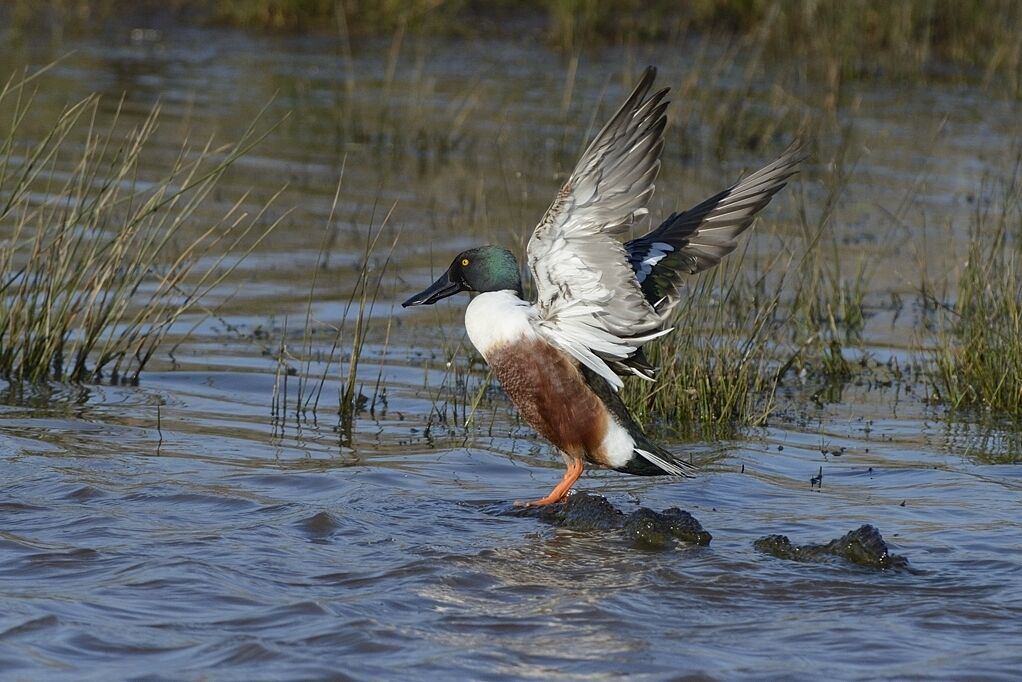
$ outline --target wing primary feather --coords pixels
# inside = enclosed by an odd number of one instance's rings
[[[648,234],[623,244],[618,238],[646,213],[659,171],[666,125],[667,89],[651,92],[657,70],[649,66],[622,105],[592,140],[534,231],[528,246],[528,262],[536,283],[537,301],[534,307],[536,329],[585,367],[603,377],[615,391],[622,384],[617,372],[630,373],[651,380],[654,370],[638,353],[644,344],[665,333],[664,322],[677,299],[677,288],[683,275],[711,267],[736,248],[736,238],[750,226],[755,217],[798,168],[801,146],[796,140],[778,159],[692,208],[673,215]]]

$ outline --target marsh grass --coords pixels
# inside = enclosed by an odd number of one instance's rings
[[[393,205],[374,234],[372,228],[376,220],[371,221],[364,246],[358,280],[346,304],[342,323],[348,320],[349,315],[354,314],[353,328],[350,334],[350,345],[341,378],[343,387],[340,394],[339,411],[342,429],[350,434],[355,414],[371,400],[361,392],[358,370],[361,357],[370,329],[370,324],[379,298],[381,286],[401,234],[396,231],[380,266],[373,268],[374,255],[381,237],[388,225],[394,209]],[[381,377],[377,377],[372,405],[376,402],[375,391],[379,390]],[[386,321],[386,337],[389,341],[390,320],[389,315]],[[341,341],[342,331],[339,327],[336,345]]]
[[[761,43],[768,56],[793,56],[823,77],[874,76],[879,72],[896,74],[919,73],[937,61],[977,68],[987,74],[998,72],[1017,82],[1022,45],[1019,30],[1022,25],[1022,8],[1012,0],[911,0],[899,3],[882,0],[859,0],[811,2],[777,2],[773,0],[693,0],[682,5],[666,0],[627,0],[612,3],[599,0],[550,0],[551,36],[564,47],[592,44],[599,39],[626,42],[669,38],[690,33],[730,34],[743,40]]]
[[[159,118],[159,107],[129,129],[116,113],[103,128],[99,123],[99,98],[93,95],[65,108],[41,135],[30,134],[27,123],[34,114],[26,80],[10,79],[0,90],[0,109],[11,123],[0,143],[0,226],[4,239],[0,246],[0,375],[12,382],[135,381],[180,317],[195,308],[277,224],[265,218],[269,202],[253,214],[246,210],[244,195],[214,219],[199,218],[214,189],[228,168],[267,133],[251,125],[233,145],[185,144],[164,174],[155,181],[143,181],[141,167]]]
[[[958,279],[956,297],[952,303],[942,303],[931,298],[939,306],[932,353],[933,366],[933,397],[954,411],[977,409],[1014,420],[1022,419],[1022,252],[1019,241],[1022,236],[1022,154],[1018,154],[1012,168],[994,188],[992,202],[979,202],[971,226],[967,260]],[[936,290],[932,285],[924,285],[924,291]]]
[[[799,237],[795,252],[800,254],[787,308],[789,341],[798,348],[781,370],[781,374],[792,368],[802,375],[814,375],[825,382],[843,382],[851,378],[853,372],[844,352],[848,345],[861,344],[862,332],[866,322],[864,299],[869,288],[870,272],[866,260],[859,260],[851,273],[846,272],[840,241],[833,228],[838,204],[847,191],[848,184],[856,163],[850,159],[850,135],[844,134],[827,166],[830,170],[821,177],[825,192],[816,215],[810,215],[804,192],[797,187]]]
[[[742,262],[737,258],[700,276],[674,312],[672,333],[646,347],[648,360],[660,369],[655,382],[628,380],[621,396],[639,422],[664,425],[679,437],[731,438],[740,428],[764,424],[773,408],[773,398],[777,383],[778,355],[774,341],[777,304],[781,301],[778,291],[766,296],[762,282],[751,282],[740,274]]]
[[[660,369],[655,382],[628,380],[621,396],[641,422],[655,424],[682,438],[730,438],[745,428],[765,425],[776,408],[777,388],[797,376],[796,386],[808,385],[811,399],[823,389],[852,380],[857,369],[846,357],[846,349],[863,323],[860,295],[868,283],[863,273],[850,284],[836,276],[837,265],[819,250],[818,240],[789,245],[787,257],[775,257],[759,270],[749,270],[741,258],[735,258],[700,276],[687,291],[670,324],[675,331],[646,347],[649,360]]]
[[[378,405],[385,406],[387,401],[381,365],[370,390],[358,369],[370,332],[382,332],[384,349],[389,347],[393,316],[379,317],[375,315],[383,283],[400,237],[400,230],[393,231],[390,243],[386,247],[380,241],[388,230],[396,204],[391,206],[381,221],[377,219],[378,201],[373,204],[369,226],[363,242],[357,278],[347,297],[340,321],[319,321],[313,315],[313,303],[317,298],[319,279],[329,257],[330,249],[335,239],[335,220],[341,195],[344,169],[343,163],[326,224],[317,263],[312,275],[306,303],[300,346],[289,345],[288,321],[286,317],[275,354],[276,366],[271,415],[275,429],[282,430],[292,416],[299,427],[304,421],[318,422],[324,390],[333,368],[337,367],[338,395],[336,413],[343,446],[351,446],[355,417],[366,409],[374,415]],[[331,336],[329,348],[325,350],[314,341],[319,329],[325,329]],[[289,393],[290,377],[294,377],[295,393],[293,397]],[[320,364],[322,368],[313,372],[313,362]]]

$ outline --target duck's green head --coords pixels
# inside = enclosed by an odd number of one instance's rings
[[[447,271],[428,288],[405,301],[403,307],[432,304],[437,301],[463,291],[484,292],[511,290],[521,297],[522,291],[521,278],[517,261],[511,252],[501,247],[489,245],[466,250],[455,257]]]

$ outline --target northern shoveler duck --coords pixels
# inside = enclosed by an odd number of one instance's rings
[[[476,292],[464,316],[468,335],[526,421],[560,450],[568,467],[562,481],[546,496],[524,505],[541,506],[562,501],[583,472],[585,461],[635,475],[691,476],[694,468],[677,455],[651,442],[628,412],[617,393],[622,384],[621,374],[652,380],[655,372],[641,352],[643,345],[672,330],[663,328],[679,298],[677,290],[684,276],[712,267],[737,247],[736,239],[796,171],[801,159],[797,140],[774,162],[684,212],[673,214],[650,233],[623,243],[618,239],[644,214],[659,170],[666,123],[666,88],[649,95],[657,71],[649,66],[632,93],[591,143],[533,233],[526,250],[538,297],[534,304],[524,300],[519,264],[509,250],[491,245],[466,250],[456,256],[445,273],[428,288],[405,301],[402,306],[428,305],[460,292]]]

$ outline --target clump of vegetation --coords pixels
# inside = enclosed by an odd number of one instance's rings
[[[93,29],[114,17],[150,17],[155,14],[175,16],[183,21],[220,24],[271,31],[298,32],[350,31],[354,34],[384,34],[409,25],[421,30],[447,34],[461,31],[459,25],[471,3],[464,0],[55,0],[45,3],[38,3],[31,0],[15,0],[6,10],[9,23],[15,27],[46,26],[58,35]]]
[[[680,436],[709,438],[730,437],[744,427],[764,425],[776,407],[775,393],[790,375],[814,379],[813,384],[825,387],[849,381],[855,370],[843,353],[864,325],[861,297],[867,283],[862,270],[853,283],[841,278],[835,261],[820,251],[817,240],[791,250],[796,254],[790,261],[774,260],[758,275],[743,272],[741,259],[729,262],[699,277],[674,314],[673,332],[647,346],[647,357],[661,369],[655,382],[627,381],[622,397],[641,421],[668,424]]]
[[[1022,155],[1018,155],[1012,172],[1003,180],[994,205],[978,205],[972,227],[968,258],[958,281],[956,300],[939,308],[944,314],[939,323],[933,357],[935,366],[934,395],[952,409],[979,408],[1016,419],[1022,417],[1022,257],[1018,241],[1022,234]]]
[[[628,380],[621,396],[639,421],[669,424],[678,435],[718,438],[732,436],[738,428],[763,424],[773,409],[773,397],[777,386],[779,366],[774,315],[780,295],[764,296],[762,288],[739,276],[740,259],[702,274],[674,312],[673,332],[646,346],[646,355],[653,365],[660,368],[655,382]]]
[[[206,3],[188,3],[194,5],[208,4],[211,17],[216,21],[275,30],[297,30],[336,29],[375,33],[395,30],[410,23],[435,30],[450,30],[459,14],[468,3],[460,0],[222,0]]]
[[[24,95],[27,80],[9,81],[0,91],[0,110],[12,122],[0,142],[0,356],[0,374],[9,381],[135,381],[175,322],[198,304],[276,224],[263,220],[267,204],[253,216],[244,209],[244,196],[195,233],[199,211],[229,166],[262,137],[252,126],[235,145],[184,147],[164,176],[154,182],[142,181],[140,168],[148,141],[157,127],[158,107],[129,131],[116,114],[105,131],[96,126],[100,98],[91,96],[64,109],[41,138],[24,130],[32,116],[32,99]]]

